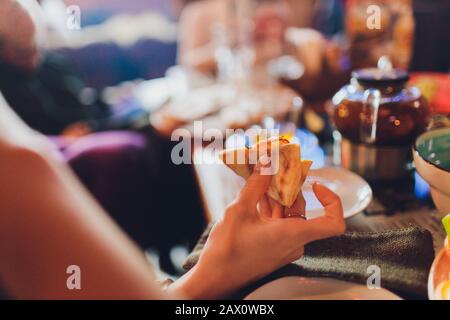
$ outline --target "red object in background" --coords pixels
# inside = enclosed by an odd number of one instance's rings
[[[443,114],[450,115],[450,74],[444,73],[424,73],[421,72],[417,73],[411,73],[411,79],[409,84],[418,87],[422,92],[422,93],[427,99],[433,112]]]

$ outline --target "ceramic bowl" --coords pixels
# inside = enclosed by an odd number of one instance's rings
[[[418,137],[413,148],[413,156],[415,165],[418,172],[430,186],[430,191],[434,202],[438,210],[443,213],[450,213],[450,128],[442,128],[426,132]]]

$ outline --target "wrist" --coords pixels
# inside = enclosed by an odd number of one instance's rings
[[[187,273],[168,287],[168,292],[173,293],[182,298],[196,300],[218,299],[225,296],[226,294],[230,292],[229,287],[226,282],[224,275],[218,270],[223,268],[206,268],[199,263]]]

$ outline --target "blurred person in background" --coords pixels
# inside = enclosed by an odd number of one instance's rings
[[[308,0],[302,1],[288,0],[254,1],[252,3],[278,3],[280,9],[276,12],[272,10],[272,16],[254,13],[254,36],[255,50],[258,51],[258,41],[270,35],[271,30],[281,30],[291,27],[302,30],[313,29],[319,32],[302,32],[298,30],[288,33],[287,40],[294,43],[297,47],[298,58],[305,66],[306,70],[305,77],[310,78],[309,74],[316,78],[325,69],[344,71],[352,68],[348,55],[347,41],[344,26],[345,15],[348,14],[350,5],[358,4],[358,1],[333,0]],[[398,30],[398,34],[413,40],[406,39],[412,46],[412,62],[401,65],[414,71],[435,71],[448,72],[450,65],[448,57],[449,47],[449,34],[450,0],[444,0],[428,1],[424,0],[401,1],[406,6],[407,10],[412,12],[415,27],[400,25],[399,29],[408,27],[412,30],[412,35],[402,34]],[[220,24],[230,27],[229,20],[233,19],[233,7],[236,0],[198,0],[188,2],[181,15],[178,59],[181,64],[209,73],[214,73],[216,69],[214,35],[214,25]],[[368,15],[366,11],[361,9],[363,18],[367,19]],[[279,32],[279,42],[283,41],[282,32]],[[408,12],[404,20],[409,19]]]
[[[2,8],[0,26],[0,88],[7,100],[18,114],[27,124],[45,134],[54,135],[64,134],[68,136],[77,136],[98,131],[130,128],[136,119],[137,110],[128,110],[117,113],[109,106],[105,104],[94,89],[87,87],[79,77],[73,73],[69,65],[61,55],[53,53],[42,51],[40,42],[45,42],[46,32],[45,20],[36,1],[10,1],[2,0]]]
[[[219,64],[223,63],[219,55],[218,46],[222,40],[216,36],[217,26],[222,26],[229,34],[242,33],[234,24],[238,10],[237,4],[251,3],[255,9],[250,11],[244,19],[250,22],[249,42],[254,54],[252,75],[258,74],[251,80],[261,81],[260,79],[278,80],[291,87],[300,93],[305,102],[305,127],[318,134],[321,141],[329,139],[331,131],[323,103],[350,79],[350,65],[344,49],[344,2],[337,0],[307,0],[303,1],[289,0],[247,0],[243,1],[229,0],[200,0],[189,3],[181,14],[180,23],[178,61],[184,66],[213,76],[218,74],[221,79]],[[291,56],[303,65],[304,72],[297,78],[286,79],[281,76],[264,77],[267,73],[267,62],[282,55]],[[229,46],[235,45],[230,41]]]
[[[295,1],[286,0],[260,1],[255,0],[250,2],[262,5],[250,14],[253,24],[251,40],[255,53],[255,64],[268,62],[264,59],[259,59],[265,53],[263,44],[268,39],[269,47],[274,51],[273,58],[283,50],[283,42],[291,49],[290,53],[304,65],[305,71],[299,79],[278,79],[298,91],[305,100],[304,122],[306,127],[318,135],[320,140],[325,143],[332,141],[332,129],[329,124],[325,104],[337,91],[341,87],[349,81],[351,72],[354,68],[376,67],[377,61],[383,55],[389,56],[395,67],[418,71],[433,71],[448,72],[450,68],[449,52],[450,0],[439,0],[435,1],[417,0],[387,1],[317,0]],[[218,63],[217,39],[214,31],[217,24],[223,25],[231,34],[236,31],[230,21],[234,20],[236,0],[199,0],[188,4],[181,15],[178,60],[182,65],[215,76]],[[367,7],[371,4],[382,5],[383,15],[390,16],[388,24],[384,19],[381,32],[367,29]],[[261,8],[268,3],[279,8],[268,13]],[[244,3],[249,1],[237,1]]]
[[[326,37],[331,38],[343,31],[343,6],[341,1],[329,0],[310,0],[304,1],[282,0],[247,0],[242,2],[233,0],[199,0],[197,1],[190,1],[181,14],[180,23],[179,48],[178,59],[181,64],[208,73],[214,73],[216,66],[215,54],[216,42],[214,30],[218,25],[222,25],[231,35],[244,31],[235,29],[241,27],[247,22],[236,22],[239,17],[252,20],[250,43],[254,47],[256,64],[278,56],[282,52],[286,39],[296,46],[297,56],[305,65],[306,72],[317,75],[320,71],[322,62],[322,58],[327,58],[331,64],[335,65],[333,52],[336,51],[336,44],[332,41],[327,41]],[[238,10],[247,10],[238,7],[246,2],[257,8],[241,15]],[[288,29],[296,29],[291,37],[286,33]]]

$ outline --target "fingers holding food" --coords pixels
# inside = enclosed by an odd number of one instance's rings
[[[306,221],[305,235],[308,241],[308,242],[326,238],[343,234],[346,228],[341,201],[338,195],[323,185],[316,182],[313,186],[313,190],[319,201],[324,207],[325,214],[324,216]]]

